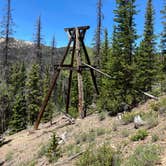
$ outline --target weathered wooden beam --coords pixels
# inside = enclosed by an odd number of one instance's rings
[[[66,111],[67,115],[69,111],[70,97],[71,87],[72,79],[72,75],[73,71],[71,70],[70,69],[68,84],[67,100],[66,103]],[[76,44],[76,40],[74,40],[73,48],[71,58],[71,65],[73,68],[74,61],[74,57]]]
[[[98,90],[96,78],[94,72],[92,68],[90,68],[91,75],[94,86],[97,94],[99,95],[99,90]],[[85,55],[86,59],[88,63],[88,65],[90,65],[91,66],[90,58],[89,57],[84,43],[82,39],[81,42]],[[88,67],[89,67],[90,66],[88,66]]]
[[[60,66],[55,68],[57,69],[55,70],[66,70],[73,71],[77,71],[78,69],[77,67],[67,66]],[[90,70],[90,68],[84,65],[85,66],[81,65],[79,69],[81,70],[87,70],[85,69]]]
[[[51,96],[53,91],[56,84],[56,82],[60,73],[60,70],[57,70],[54,75],[53,78],[52,82],[51,83],[47,94],[44,99],[44,100],[40,109],[40,111],[38,115],[37,119],[34,126],[34,129],[37,130],[42,117],[44,113],[46,107]],[[62,66],[65,60],[69,50],[71,44],[73,40],[71,37],[67,47],[63,58],[60,64],[60,66]]]
[[[78,73],[77,71],[78,86],[78,107],[79,113],[81,118],[84,118],[85,117],[84,110],[84,99],[83,86],[82,71],[80,70],[81,60],[81,55],[80,40],[79,41],[80,35],[79,30],[77,27],[76,32],[76,53],[77,65]]]
[[[65,28],[64,27],[65,32],[75,30],[75,29],[82,30],[87,30],[91,27],[89,26],[79,26],[79,27]]]

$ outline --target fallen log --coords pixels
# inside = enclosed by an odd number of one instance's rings
[[[76,154],[63,161],[58,162],[54,164],[54,166],[58,166],[63,165],[69,162],[83,154],[85,151],[83,151],[81,152]]]

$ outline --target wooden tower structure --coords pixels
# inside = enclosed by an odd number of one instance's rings
[[[83,84],[82,71],[86,69],[89,69],[90,71],[94,86],[97,94],[99,94],[99,92],[97,86],[94,70],[91,66],[90,58],[89,58],[84,41],[85,36],[86,32],[90,27],[88,26],[84,26],[80,27],[68,28],[63,29],[68,33],[69,38],[69,42],[64,54],[63,58],[60,64],[56,65],[56,70],[54,74],[47,94],[44,99],[44,100],[40,109],[40,111],[35,124],[34,128],[37,130],[44,112],[52,93],[54,89],[59,75],[61,70],[69,70],[68,88],[66,106],[66,113],[70,112],[69,111],[70,96],[72,77],[73,71],[77,71],[78,89],[78,109],[80,117],[82,118],[86,117],[86,112],[84,108],[84,101]],[[71,62],[68,66],[68,64],[64,64],[66,58],[70,50],[71,48]],[[87,64],[83,62],[82,63],[81,51],[82,48]],[[76,58],[77,65],[75,67],[74,64],[74,58]]]

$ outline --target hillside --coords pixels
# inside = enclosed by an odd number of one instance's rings
[[[0,148],[0,165],[8,166],[10,165],[14,166],[33,165],[37,166],[50,165],[55,165],[57,164],[49,164],[48,160],[42,153],[43,146],[47,145],[53,132],[56,132],[57,135],[61,137],[66,135],[65,139],[63,144],[60,144],[61,152],[61,156],[59,160],[57,165],[69,166],[75,165],[75,161],[80,157],[72,160],[70,157],[80,152],[84,152],[88,147],[99,146],[105,143],[109,146],[116,150],[120,151],[123,161],[127,161],[132,154],[139,145],[156,145],[161,147],[160,158],[155,165],[159,165],[166,166],[166,150],[165,152],[166,144],[166,128],[165,123],[166,119],[165,112],[165,105],[166,97],[161,97],[158,101],[150,100],[134,109],[131,113],[125,113],[122,117],[122,119],[117,117],[111,117],[106,114],[101,114],[95,113],[82,120],[80,119],[76,119],[74,124],[70,124],[67,117],[61,114],[54,119],[52,127],[49,123],[40,125],[39,130],[35,131],[31,128],[10,136],[5,136],[5,140],[4,144]],[[144,120],[145,124],[138,129],[135,129],[133,121],[131,120],[133,115],[140,115]],[[147,136],[141,140],[135,141],[131,140],[131,137],[137,133],[140,129],[148,132]],[[69,157],[71,160],[61,164],[61,161],[66,161]],[[160,112],[154,112],[158,110]]]

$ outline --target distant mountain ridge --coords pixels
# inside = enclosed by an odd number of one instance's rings
[[[10,38],[10,50],[8,59],[10,62],[19,61],[23,61],[27,64],[31,64],[35,59],[36,55],[35,54],[35,43],[33,42],[21,40],[18,40],[14,38]],[[42,52],[43,62],[46,63],[50,63],[51,59],[51,47],[49,46],[42,45]],[[63,48],[56,48],[55,51],[54,60],[59,61],[56,63],[59,63],[60,59],[61,59],[64,52],[65,47],[61,47]],[[2,63],[3,53],[3,48],[5,40],[4,38],[0,38],[0,60]]]

